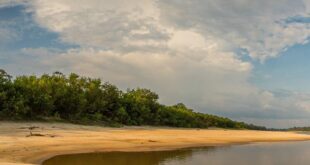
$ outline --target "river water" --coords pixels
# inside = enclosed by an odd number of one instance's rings
[[[310,164],[310,142],[277,142],[275,143],[258,143],[242,145],[236,145],[221,147],[194,148],[190,149],[183,149],[171,151],[137,152],[118,152],[96,153],[78,154],[57,156],[43,162],[43,165],[306,165]]]

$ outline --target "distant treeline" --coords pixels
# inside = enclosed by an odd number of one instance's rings
[[[126,91],[122,91],[115,86],[109,83],[102,83],[100,79],[86,78],[73,73],[67,76],[57,71],[51,75],[45,74],[41,76],[20,76],[13,78],[3,70],[0,70],[0,120],[59,120],[80,123],[95,123],[109,125],[141,125],[164,126],[195,128],[218,127],[240,129],[256,129],[263,130],[267,128],[234,121],[229,119],[212,115],[195,112],[181,103],[171,106],[163,105],[158,102],[158,95],[148,89],[129,89]]]
[[[292,128],[287,129],[290,131],[310,131],[310,127],[294,127]]]

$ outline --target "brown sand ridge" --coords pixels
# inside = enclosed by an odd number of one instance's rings
[[[92,126],[85,126],[69,124],[55,123],[22,123],[0,122],[0,165],[21,164],[38,164],[43,160],[50,157],[61,154],[74,153],[108,151],[135,151],[158,150],[164,150],[191,147],[224,145],[238,143],[261,142],[288,141],[310,140],[310,135],[299,134],[292,132],[274,132],[242,130],[231,130],[189,129],[160,128],[148,127],[139,127],[111,128]],[[32,136],[30,136],[29,128],[32,129]]]

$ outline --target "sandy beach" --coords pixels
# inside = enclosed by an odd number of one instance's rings
[[[93,126],[84,126],[71,124],[55,123],[24,123],[0,122],[0,164],[7,165],[14,164],[37,164],[50,157],[61,154],[93,152],[110,151],[138,151],[161,150],[165,150],[189,147],[209,146],[226,145],[239,143],[262,142],[291,141],[310,140],[310,135],[299,134],[292,132],[282,132],[239,130],[207,129],[188,129],[145,127],[134,127],[112,128]],[[33,136],[30,136],[29,126],[33,128],[32,133]]]

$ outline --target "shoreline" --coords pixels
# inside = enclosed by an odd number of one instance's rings
[[[185,148],[232,145],[259,142],[273,142],[296,141],[303,141],[310,140],[310,135],[296,133],[294,132],[280,132],[264,131],[242,130],[208,129],[190,129],[174,128],[152,127],[134,127],[114,128],[94,126],[87,126],[59,123],[17,122],[0,122],[0,165],[12,165],[8,163],[13,163],[14,165],[38,164],[49,158],[59,155],[68,154],[98,152],[105,152],[122,151],[126,152],[141,151],[154,151],[171,150]],[[28,127],[35,127],[32,133],[39,136],[29,136],[29,132]]]
[[[56,156],[65,155],[83,154],[92,153],[99,153],[118,152],[147,152],[166,151],[170,151],[177,150],[201,148],[214,147],[227,147],[235,145],[245,145],[257,143],[272,143],[297,142],[301,142],[310,141],[309,139],[305,140],[292,140],[272,141],[260,141],[244,142],[240,142],[221,144],[211,144],[213,145],[204,144],[198,145],[200,144],[196,144],[185,146],[165,147],[161,147],[150,149],[136,148],[135,150],[131,149],[122,149],[118,150],[108,149],[99,150],[95,151],[95,152],[91,150],[89,151],[83,150],[79,151],[65,152],[59,152],[56,154],[51,155],[47,157],[40,157],[42,158],[36,160],[34,163],[28,164],[23,164],[25,163],[19,164],[13,164],[16,165],[38,165],[42,164],[45,161]],[[2,165],[1,163],[0,161],[0,165]]]

